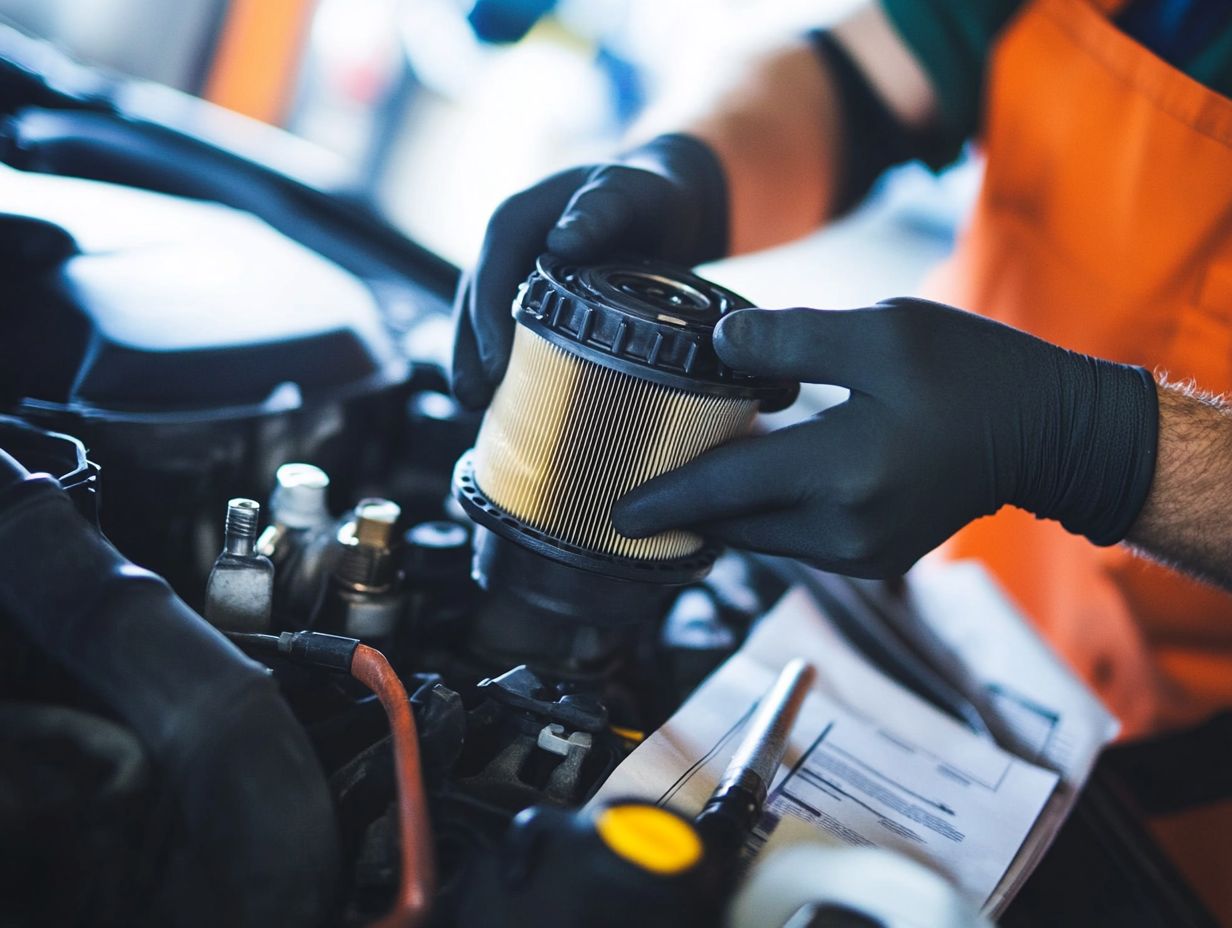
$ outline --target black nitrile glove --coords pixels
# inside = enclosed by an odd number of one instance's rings
[[[969,313],[927,301],[901,298],[856,311],[743,310],[722,319],[715,334],[717,353],[731,367],[763,375],[846,386],[850,399],[809,419],[763,436],[736,440],[632,491],[613,508],[615,527],[634,538],[686,525],[733,546],[801,558],[825,569],[863,577],[897,575],[970,521],[1010,502],[1105,546],[1124,538],[1145,501],[1154,474],[1158,412],[1155,385],[1148,371],[1063,350],[1020,331]]]
[[[507,365],[513,337],[511,306],[518,287],[534,269],[536,258],[546,250],[568,261],[594,261],[617,252],[628,252],[690,266],[723,256],[727,246],[727,185],[717,156],[700,140],[686,135],[664,135],[610,163],[575,168],[556,174],[506,200],[492,215],[475,269],[462,282],[455,304],[455,341],[451,376],[454,393],[463,405],[476,410],[486,406]]]

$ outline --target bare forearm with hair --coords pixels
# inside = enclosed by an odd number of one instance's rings
[[[1160,385],[1158,454],[1154,480],[1147,500],[1128,537],[1130,544],[1156,559],[1232,591],[1232,406],[1222,398],[1205,395],[1183,385]]]

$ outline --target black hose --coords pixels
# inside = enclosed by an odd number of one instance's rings
[[[69,499],[51,477],[31,477],[15,460],[0,451],[0,611],[134,731],[158,767],[179,808],[189,865],[180,871],[199,875],[204,891],[192,893],[194,903],[168,912],[166,923],[178,926],[306,926],[319,923],[329,907],[338,864],[336,828],[324,775],[304,733],[262,666],[248,659],[183,603],[161,578],[128,562],[77,513]]]
[[[0,448],[0,495],[11,487],[18,485],[30,477],[29,472],[13,458]]]

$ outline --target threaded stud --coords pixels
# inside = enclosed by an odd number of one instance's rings
[[[259,524],[260,504],[255,500],[244,498],[234,498],[229,500],[224,529],[224,547],[227,553],[246,556],[253,553]]]

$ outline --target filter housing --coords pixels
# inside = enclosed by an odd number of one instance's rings
[[[460,460],[455,476],[456,494],[475,520],[496,534],[563,563],[626,579],[680,584],[703,574],[716,555],[696,533],[674,530],[644,539],[620,536],[611,522],[611,506],[629,490],[747,431],[760,408],[782,408],[794,398],[798,385],[760,379],[726,368],[712,349],[713,328],[724,314],[751,305],[740,297],[689,272],[660,263],[633,258],[581,267],[544,255],[512,305],[517,324],[508,370],[483,421],[474,450]]]

